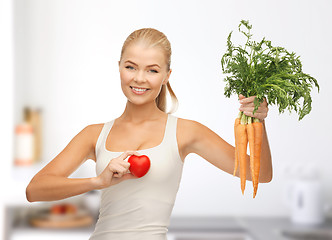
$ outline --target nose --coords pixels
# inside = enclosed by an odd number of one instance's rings
[[[146,81],[145,76],[145,72],[141,70],[139,71],[137,71],[135,75],[134,80],[137,82],[144,82]]]

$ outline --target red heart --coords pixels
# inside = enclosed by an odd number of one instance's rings
[[[138,156],[134,155],[131,155],[128,160],[128,161],[130,164],[129,171],[135,176],[139,178],[144,176],[148,171],[150,167],[150,158],[145,155]]]

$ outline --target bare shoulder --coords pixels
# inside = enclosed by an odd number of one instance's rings
[[[188,154],[192,152],[191,146],[193,146],[193,144],[196,140],[196,139],[199,134],[205,127],[204,125],[194,120],[179,118],[178,117],[177,126],[177,138],[179,151],[181,159],[184,160],[184,159]]]
[[[201,123],[197,121],[193,120],[178,118],[177,131],[177,136],[179,151],[182,161],[189,153],[195,153],[200,155],[202,151],[202,147],[208,149],[211,145],[217,142],[223,141],[218,134],[217,134],[212,130],[208,127]]]
[[[193,133],[195,133],[203,131],[208,128],[206,126],[194,120],[179,118],[178,119],[178,125],[177,123],[178,130],[181,134],[185,135],[187,139],[191,139],[190,135],[191,136],[193,136]]]

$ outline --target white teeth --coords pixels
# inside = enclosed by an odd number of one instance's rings
[[[148,89],[140,89],[132,87],[132,89],[136,90],[134,91],[143,92],[147,90]]]

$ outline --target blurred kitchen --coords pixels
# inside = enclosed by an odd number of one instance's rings
[[[54,239],[88,239],[93,230],[98,214],[100,191],[93,191],[61,201],[28,203],[25,197],[25,189],[32,177],[67,146],[70,140],[87,125],[107,122],[119,116],[125,107],[126,99],[121,90],[118,65],[122,44],[129,33],[138,28],[153,27],[165,32],[172,45],[172,74],[170,80],[174,91],[179,101],[179,108],[173,115],[203,123],[234,146],[233,120],[237,115],[239,104],[236,98],[226,98],[223,94],[225,85],[220,63],[221,56],[225,52],[228,33],[236,29],[241,19],[249,19],[253,27],[253,32],[259,40],[265,36],[274,43],[297,53],[303,62],[303,70],[318,79],[321,91],[312,90],[312,112],[299,122],[295,113],[279,115],[277,110],[271,105],[266,124],[272,155],[274,175],[270,183],[260,184],[256,198],[252,199],[252,186],[248,182],[245,194],[241,193],[239,179],[221,171],[197,155],[191,154],[186,158],[181,183],[173,211],[169,231],[169,240],[195,240],[226,239],[231,240],[332,239],[332,165],[330,152],[332,140],[332,117],[330,99],[332,84],[330,70],[332,65],[331,2],[327,0],[309,1],[265,1],[171,0],[166,2],[147,0],[135,1],[89,0],[0,0],[0,33],[1,125],[0,139],[2,156],[0,171],[2,192],[0,199],[0,235],[3,240]],[[95,176],[95,162],[89,160],[69,177],[80,178]]]

